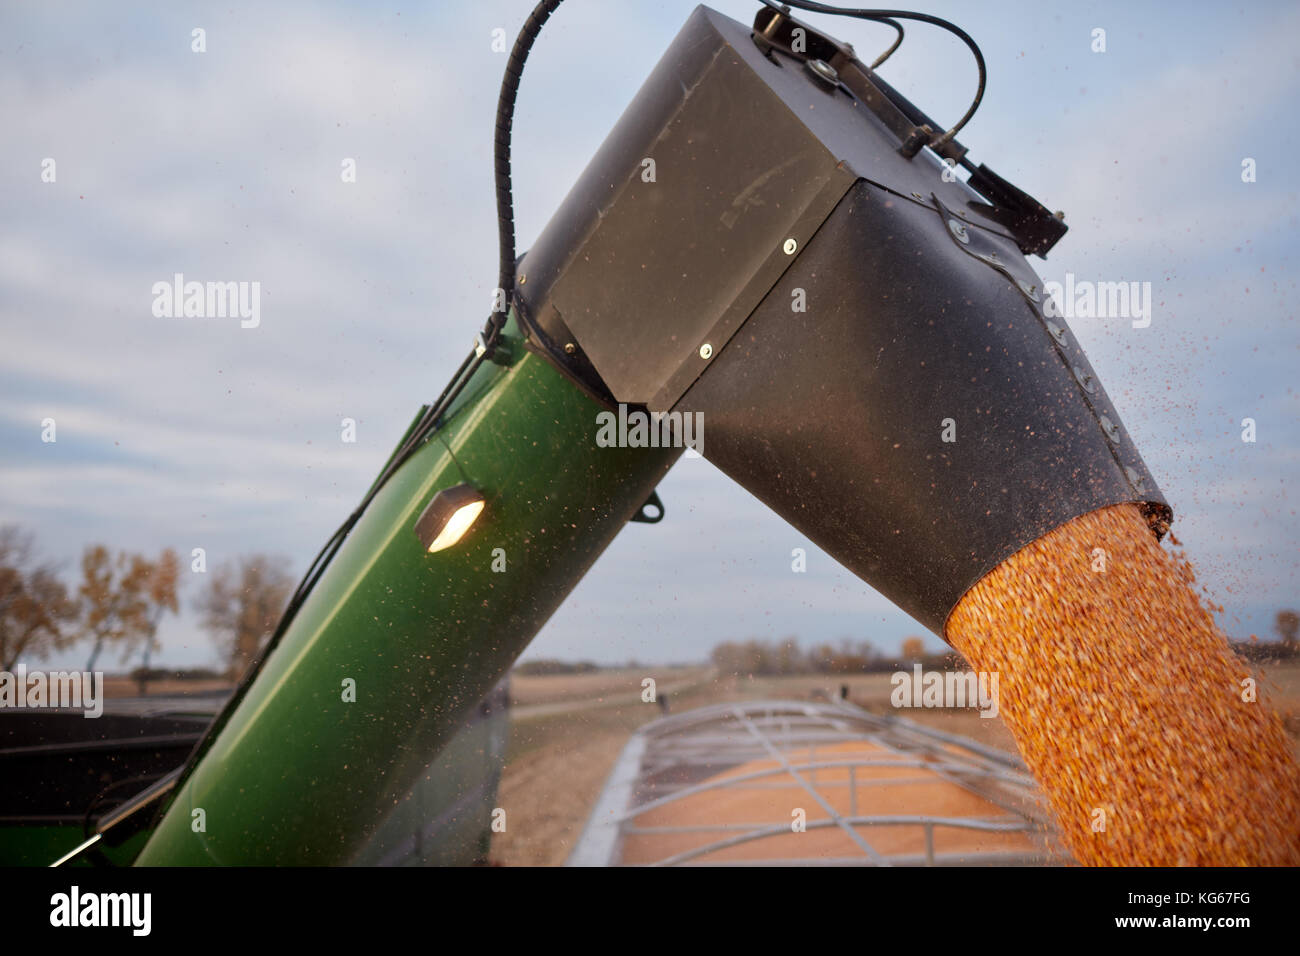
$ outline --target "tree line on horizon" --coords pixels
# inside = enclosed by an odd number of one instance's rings
[[[0,670],[11,672],[20,660],[42,659],[80,645],[89,651],[85,670],[93,672],[105,653],[116,653],[122,663],[138,657],[137,679],[145,693],[152,655],[161,650],[157,631],[166,614],[178,615],[185,577],[178,554],[169,547],[156,556],[113,550],[102,544],[87,545],[81,555],[78,580],[70,587],[63,581],[55,564],[39,557],[32,534],[15,525],[0,526]],[[214,640],[225,675],[235,680],[256,661],[283,611],[295,585],[286,558],[261,554],[241,555],[199,575],[205,581],[192,603],[202,626]]]
[[[141,664],[136,670],[144,693],[152,655],[161,649],[157,631],[166,614],[178,615],[183,576],[180,558],[170,547],[155,557],[119,550],[115,554],[103,544],[87,545],[80,559],[80,578],[71,589],[63,582],[54,563],[39,559],[31,534],[15,525],[0,526],[0,670],[11,672],[21,659],[43,659],[80,644],[89,648],[86,670],[93,671],[105,652],[116,652],[123,664],[138,655]],[[295,587],[286,557],[245,553],[200,576],[205,582],[192,605],[213,642],[226,677],[236,680],[259,658]],[[903,662],[920,661],[932,667],[962,667],[965,663],[955,649],[928,655],[922,637],[905,637],[897,656],[884,655],[869,641],[842,640],[838,646],[825,642],[803,650],[795,639],[726,641],[714,647],[709,661],[723,673],[775,676],[803,674],[842,674],[892,670]],[[1300,613],[1281,609],[1273,621],[1279,642],[1233,640],[1232,649],[1246,659],[1263,660],[1300,656]],[[574,673],[603,669],[590,662],[573,663],[548,660],[521,662],[516,672],[537,674]]]
[[[881,652],[869,641],[842,640],[838,646],[823,642],[804,651],[793,637],[780,640],[725,641],[715,646],[709,660],[721,673],[760,676],[776,676],[886,672],[918,662],[931,669],[959,670],[969,667],[962,655],[952,647],[936,653],[927,652],[923,638],[910,636],[903,639],[898,654],[888,655]],[[1244,659],[1255,661],[1272,661],[1300,656],[1300,614],[1292,610],[1281,610],[1274,617],[1274,630],[1280,640],[1276,642],[1262,641],[1254,634],[1249,640],[1230,640],[1231,649]]]
[[[935,654],[927,652],[924,640],[916,635],[903,638],[897,655],[882,653],[871,641],[844,639],[837,645],[825,642],[803,649],[793,637],[771,641],[756,639],[723,642],[715,646],[710,657],[711,662],[721,673],[761,676],[870,673],[895,670],[902,662],[920,662],[928,666],[952,669],[964,666],[964,659],[952,648]]]

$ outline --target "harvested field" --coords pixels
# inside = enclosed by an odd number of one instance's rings
[[[494,835],[490,860],[499,865],[563,865],[588,819],[593,804],[628,737],[643,724],[662,716],[655,705],[637,703],[597,707],[516,720],[501,786],[501,804],[509,813],[508,832]],[[753,677],[749,678],[706,676],[690,690],[670,696],[672,714],[715,703],[762,699],[828,699],[838,694],[840,684],[848,684],[852,702],[875,714],[899,714],[914,722],[1016,754],[1015,740],[1002,717],[982,718],[975,710],[895,709],[890,705],[890,678],[888,673],[846,676]],[[1295,716],[1288,725],[1292,750],[1300,750],[1300,663],[1280,663],[1264,669],[1263,692],[1281,711]],[[532,701],[566,700],[578,705],[571,677],[531,677],[525,692]],[[613,686],[601,684],[601,694],[622,700],[637,699],[642,672],[619,675]],[[662,686],[681,678],[656,676]]]

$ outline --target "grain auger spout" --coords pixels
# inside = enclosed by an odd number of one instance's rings
[[[966,157],[956,141],[909,155],[908,143],[931,124],[839,43],[767,8],[751,29],[699,7],[522,263],[516,304],[531,341],[575,381],[606,401],[696,417],[705,424],[701,453],[859,576],[940,635],[960,596],[1002,560],[1071,518],[1123,501],[1141,506],[1157,535],[1166,530],[1171,513],[1096,375],[1025,255],[1044,254],[1064,231],[1062,220]],[[972,167],[970,184],[956,176],[944,156]]]

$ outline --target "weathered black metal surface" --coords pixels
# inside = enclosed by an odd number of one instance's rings
[[[848,90],[819,84],[798,60],[775,52],[765,56],[747,27],[703,7],[697,8],[522,263],[516,297],[535,341],[559,363],[578,373],[590,367],[616,400],[666,411],[708,364],[795,258],[785,251],[788,239],[801,249],[854,182],[862,177],[890,189],[904,200],[933,207],[932,192],[977,221],[990,206],[960,180],[944,181],[942,162],[926,151],[910,160],[898,153],[898,140],[885,124]],[[985,219],[987,227],[1010,237],[1005,225]]]
[[[1054,336],[1042,311],[1042,286],[1012,241],[859,182],[676,410],[703,413],[708,435],[704,455],[855,573],[941,636],[947,616],[968,588],[1004,559],[1065,521],[1109,504],[1139,501],[1161,532],[1170,512],[1086,359],[1061,319],[1050,319],[1061,338]],[[795,310],[800,289],[807,311]],[[1115,428],[1110,438],[1101,416]]]
[[[97,719],[87,719],[81,710],[31,709],[11,711],[0,717],[0,775],[7,781],[23,781],[23,785],[0,787],[0,825],[30,822],[83,824],[88,818],[124,801],[182,763],[212,717],[206,715],[104,714]]]

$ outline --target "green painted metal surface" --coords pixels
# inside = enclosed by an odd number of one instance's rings
[[[595,442],[598,406],[511,335],[517,361],[507,369],[486,362],[471,380],[441,432],[396,473],[374,499],[248,690],[181,787],[136,862],[141,865],[341,864],[354,861],[487,691],[497,681],[665,474],[680,450],[601,448]],[[485,493],[487,508],[460,544],[430,556],[412,531],[417,517],[437,491],[467,480]],[[343,701],[344,680],[355,680],[356,702]],[[494,558],[504,558],[505,571],[493,571]]]
[[[26,825],[12,824],[0,828],[0,866],[47,866],[82,843],[86,838],[83,827],[73,824]]]
[[[0,827],[0,867],[28,866],[35,867],[46,867],[87,840],[82,824],[51,824],[14,824]],[[137,855],[145,842],[145,833],[139,833],[126,840],[119,846],[100,845],[91,854],[84,854],[69,865],[76,867],[85,867],[101,864],[105,861],[114,866],[128,866]]]
[[[509,713],[503,708],[472,722],[454,736],[416,780],[409,794],[401,800],[351,862],[356,865],[409,866],[441,866],[466,865],[487,860],[490,844],[492,811],[497,805],[497,789],[509,738]]]

